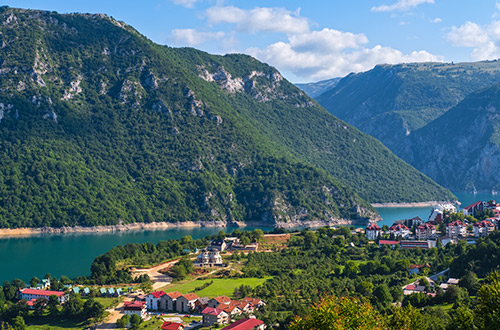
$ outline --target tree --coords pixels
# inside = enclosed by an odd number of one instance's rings
[[[41,297],[36,300],[33,307],[34,307],[34,314],[38,316],[43,315],[48,303],[48,300],[45,298]]]
[[[381,284],[374,289],[373,294],[375,301],[379,304],[384,307],[388,305],[388,304],[392,302],[392,296],[387,285],[388,284]]]
[[[345,267],[343,271],[343,273],[346,277],[353,278],[356,276],[359,271],[357,264],[350,260],[346,262]]]
[[[99,320],[103,316],[105,308],[102,304],[96,301],[92,298],[88,298],[85,302],[83,306],[83,310],[82,314],[87,318],[92,318],[96,320]]]
[[[260,241],[264,235],[264,234],[263,230],[259,229],[254,229],[252,233],[253,238],[258,242],[260,242]]]
[[[72,316],[77,316],[81,314],[82,312],[84,303],[83,302],[79,295],[72,295],[65,303],[63,306],[63,312],[65,315]]]
[[[478,277],[477,276],[474,272],[469,271],[460,279],[459,284],[460,287],[466,288],[471,295],[476,295],[479,287],[480,286]]]
[[[357,329],[374,330],[385,329],[381,315],[365,300],[355,297],[344,297],[328,296],[312,307],[308,315],[304,317],[297,317],[290,325],[290,330],[332,330]]]
[[[130,317],[127,313],[126,315],[124,315],[118,320],[117,321],[117,328],[126,328],[128,325],[130,321]]]
[[[476,326],[480,329],[484,329],[491,330],[500,328],[500,273],[497,271],[493,271],[487,278],[488,283],[481,286],[478,291],[477,298],[477,304],[474,310],[474,317]]]
[[[12,321],[12,325],[13,329],[18,330],[24,330],[27,328],[24,320],[22,316],[16,316]]]
[[[245,235],[243,235],[242,237],[241,235],[240,242],[243,245],[247,245],[251,243],[251,241],[249,237]]]
[[[133,329],[135,329],[141,324],[142,320],[140,316],[136,314],[132,314],[130,318],[130,327]]]
[[[474,324],[474,316],[472,311],[466,306],[460,306],[455,312],[452,316],[451,322],[448,325],[447,329],[452,330],[470,330],[477,329]]]
[[[356,292],[357,292],[363,296],[367,296],[371,295],[372,292],[374,287],[373,283],[365,281],[360,281],[356,286]]]
[[[34,288],[36,287],[39,282],[40,284],[40,281],[36,276],[32,278],[30,282],[30,286]]]
[[[417,309],[410,304],[405,307],[394,307],[391,309],[392,315],[387,321],[390,329],[407,330],[427,330],[427,324],[425,321],[425,319],[418,309]]]
[[[54,316],[59,314],[59,308],[60,304],[57,296],[55,295],[50,295],[48,301],[48,308],[50,315]]]

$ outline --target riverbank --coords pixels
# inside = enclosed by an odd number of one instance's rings
[[[225,227],[242,227],[253,226],[257,227],[262,226],[271,228],[276,227],[280,228],[313,227],[318,227],[338,225],[356,225],[361,221],[364,225],[367,220],[340,220],[328,221],[323,221],[287,222],[289,223],[279,222],[274,224],[249,222],[239,222],[207,221],[197,222],[193,221],[179,222],[174,223],[170,222],[136,223],[106,226],[84,227],[79,226],[54,228],[55,227],[30,228],[0,229],[0,238],[17,237],[25,237],[41,235],[62,235],[82,233],[108,233],[134,231],[145,231],[166,230],[176,228],[182,228],[187,229],[209,227],[211,228],[216,227],[224,228]]]
[[[428,201],[424,202],[402,203],[371,203],[371,206],[377,208],[396,208],[400,207],[407,208],[416,207],[414,208],[421,207],[432,207],[439,204],[455,204],[459,202],[457,201]]]
[[[175,228],[185,228],[220,227],[244,227],[250,224],[248,224],[237,222],[228,223],[220,221],[209,221],[199,222],[188,221],[184,222],[178,222],[174,223],[170,222],[138,223],[105,226],[83,227],[82,226],[53,228],[54,227],[32,228],[0,229],[0,237],[22,237],[49,234],[54,234],[59,235],[79,233],[107,233],[131,231],[141,231],[164,230]]]

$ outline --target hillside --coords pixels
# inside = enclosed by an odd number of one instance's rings
[[[455,107],[427,125],[408,136],[399,147],[397,151],[402,157],[438,182],[452,189],[459,191],[500,191],[500,84],[471,94]]]
[[[0,12],[0,73],[0,160],[0,227],[27,227],[110,224],[134,222],[202,220],[207,221],[249,221],[270,223],[311,220],[361,219],[376,216],[374,209],[357,195],[372,202],[442,200],[453,198],[450,193],[396,157],[380,143],[332,116],[279,74],[275,69],[248,56],[240,55],[215,56],[193,49],[176,49],[152,43],[130,26],[101,14],[61,14],[1,7]]]
[[[294,84],[308,95],[313,98],[315,98],[319,96],[325,92],[335,87],[342,78],[333,78],[331,79],[309,83],[300,83]]]
[[[473,63],[417,63],[393,65],[380,65],[369,71],[350,75],[341,80],[336,87],[325,92],[317,98],[318,102],[334,115],[378,139],[392,150],[406,136],[437,118],[464,99],[464,97],[473,92],[500,82],[500,61],[486,61]]]

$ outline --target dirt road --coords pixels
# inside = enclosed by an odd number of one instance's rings
[[[146,274],[149,276],[152,283],[153,290],[156,290],[167,285],[171,283],[173,279],[169,276],[161,273],[158,271],[168,268],[170,268],[181,259],[177,259],[146,269],[132,269],[132,277],[135,278],[141,275]]]

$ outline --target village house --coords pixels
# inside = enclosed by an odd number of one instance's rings
[[[467,215],[476,216],[477,213],[483,211],[484,207],[484,205],[482,201],[478,201],[474,203],[463,208],[462,212],[467,216]]]
[[[31,289],[25,288],[27,289],[23,289],[18,292],[18,298],[21,299],[28,301],[35,299],[44,298],[49,299],[50,295],[55,295],[57,298],[60,304],[62,304],[67,301],[68,297],[69,296],[62,291],[38,290],[40,289]]]
[[[416,229],[416,238],[419,240],[426,240],[432,238],[434,238],[436,234],[436,229],[434,225],[427,223],[423,223],[425,224],[419,225]]]
[[[224,305],[229,305],[231,301],[231,300],[229,297],[225,296],[219,296],[215,298],[213,298],[208,302],[208,306],[212,308],[217,308],[221,305],[226,304]]]
[[[36,285],[36,289],[46,290],[50,288],[50,279],[45,279],[45,278],[41,280],[41,282]]]
[[[208,306],[208,302],[210,301],[210,298],[206,297],[202,297],[198,299],[197,300],[195,303],[195,308],[197,311],[201,311],[206,307]]]
[[[241,319],[221,329],[222,330],[264,330],[265,328],[264,322],[255,318],[244,318],[246,319]]]
[[[183,295],[180,292],[176,291],[172,292],[170,292],[165,294],[162,298],[165,302],[165,306],[167,310],[171,311],[175,311],[176,309],[176,299]]]
[[[206,326],[211,326],[216,323],[219,324],[224,324],[228,322],[229,318],[228,314],[224,311],[222,309],[216,308],[206,307],[202,312],[202,322],[203,326],[208,327]]]
[[[176,308],[177,312],[183,313],[187,313],[196,308],[195,303],[199,298],[196,294],[192,293],[188,293],[177,298],[176,303]]]
[[[215,239],[217,240],[212,240],[210,245],[210,249],[215,249],[219,251],[220,252],[224,251],[226,249],[227,245],[225,241],[221,239]]]
[[[491,232],[495,230],[495,226],[492,222],[487,220],[484,220],[473,224],[474,236],[477,237],[484,237],[490,233]]]
[[[419,217],[417,216],[411,219],[407,220],[407,226],[411,228],[424,224],[424,221]]]
[[[162,324],[161,329],[164,330],[182,330],[184,329],[184,325],[180,323],[173,322],[167,321],[166,321]]]
[[[381,237],[381,228],[377,225],[373,223],[366,227],[365,232],[367,236],[368,240],[376,240],[380,235]]]
[[[423,293],[425,292],[425,288],[426,287],[415,284],[411,284],[406,286],[403,288],[403,294],[406,295],[410,295],[414,293]]]
[[[219,309],[221,309],[228,314],[229,317],[233,317],[237,315],[241,315],[243,312],[238,306],[238,302],[235,302],[231,301],[231,303],[227,305],[223,304],[219,306]]]
[[[439,209],[433,209],[428,219],[428,223],[435,225],[441,224],[443,221],[443,211]]]
[[[462,222],[458,220],[448,224],[446,228],[446,232],[447,236],[452,237],[465,236],[466,234],[466,225]]]
[[[136,300],[134,301],[125,301],[124,304],[124,314],[129,315],[137,314],[138,315],[143,319],[146,317],[147,313],[147,303],[142,301],[138,301]]]
[[[151,310],[166,309],[166,308],[165,304],[166,300],[161,298],[165,295],[165,291],[155,291],[157,292],[153,292],[146,296],[146,298],[147,308]]]
[[[389,228],[391,233],[394,234],[395,237],[399,237],[406,238],[410,233],[410,231],[406,225],[399,223],[395,223]]]
[[[220,254],[219,250],[215,249],[204,249],[201,254],[197,256],[196,260],[194,262],[194,266],[201,267],[209,267],[224,266],[222,258]]]

